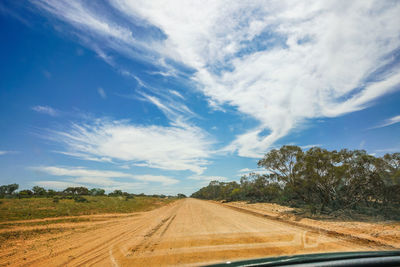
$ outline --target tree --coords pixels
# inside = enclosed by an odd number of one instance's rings
[[[46,190],[42,187],[36,186],[35,185],[32,189],[34,195],[37,196],[42,196],[46,195]]]
[[[114,190],[113,192],[109,193],[109,196],[122,196],[123,194],[124,193],[120,190]]]
[[[303,156],[303,152],[300,147],[296,146],[288,146],[282,146],[279,150],[275,149],[272,150],[265,155],[263,159],[259,160],[258,165],[260,167],[264,167],[268,171],[277,176],[278,179],[288,184],[293,186],[295,184],[298,173],[296,166],[297,161]]]
[[[251,173],[247,176],[245,176],[241,178],[241,185],[243,184],[242,188],[244,197],[245,197],[252,200],[253,201],[264,201],[266,184],[267,185],[268,184],[267,177],[267,176],[255,174],[256,173]]]
[[[386,184],[395,185],[399,185],[400,183],[400,153],[395,153],[391,154],[385,154],[383,158],[382,158],[384,166],[383,167],[387,175],[385,175],[385,180]]]
[[[381,170],[384,184],[384,188],[383,201],[386,206],[388,203],[395,204],[400,204],[400,153],[394,153],[392,154],[386,154],[382,159],[383,167]]]
[[[89,195],[89,190],[85,187],[69,187],[67,188],[63,191],[63,192],[68,195]]]
[[[203,199],[211,199],[218,200],[227,199],[231,193],[232,190],[239,187],[239,185],[235,182],[231,182],[227,183],[221,182],[215,180],[210,182],[208,186],[202,188],[198,191],[192,194],[192,197]]]
[[[98,188],[94,188],[90,190],[90,195],[97,196],[101,196],[105,195],[105,190],[103,189]]]
[[[75,187],[68,187],[62,191],[64,192],[62,193],[69,195],[74,195],[76,191]]]
[[[185,194],[179,193],[177,195],[178,198],[186,198],[187,196]]]
[[[56,195],[57,195],[57,191],[50,189],[48,189],[46,194],[48,197],[52,197]]]
[[[80,195],[89,195],[90,193],[88,188],[84,187],[77,187],[76,190],[77,194]]]
[[[232,190],[227,199],[229,201],[237,201],[241,199],[241,195],[240,188],[236,188]]]
[[[313,206],[320,202],[320,212],[324,211],[324,208],[328,206],[332,207],[337,199],[337,191],[345,171],[344,167],[340,165],[341,158],[339,153],[335,151],[329,151],[325,149],[315,147],[308,150],[303,156],[298,165],[299,173],[301,174],[299,184],[296,189],[308,205]]]
[[[11,195],[19,188],[19,185],[14,183],[15,184],[4,185],[0,186],[0,196]]]
[[[31,190],[22,190],[18,192],[19,199],[20,198],[27,198],[32,197],[33,193]]]
[[[341,152],[342,160],[345,170],[342,181],[343,185],[341,199],[345,207],[350,207],[354,208],[362,202],[367,205],[372,201],[376,202],[381,198],[384,191],[384,183],[382,177],[382,159],[369,155],[363,150],[353,150],[355,151],[342,150]]]
[[[232,191],[233,191],[240,188],[240,186],[237,182],[233,181],[232,182],[222,183],[223,188],[222,189],[222,195],[223,199],[230,201],[233,201],[229,198],[232,196],[237,197],[234,195],[232,195]]]
[[[392,218],[400,218],[396,216],[400,203],[400,153],[387,154],[382,157],[376,157],[363,150],[351,150],[343,149],[339,151],[314,147],[304,152],[298,146],[284,146],[279,149],[274,149],[267,153],[258,163],[258,167],[264,167],[269,173],[265,175],[260,175],[253,173],[241,177],[240,184],[233,182],[226,183],[215,180],[210,182],[208,186],[204,187],[191,195],[196,198],[232,201],[242,200],[255,201],[272,201],[303,208],[309,208],[312,213],[321,212],[330,212],[340,209],[352,209],[361,212],[371,212],[371,208],[378,212],[383,211],[383,215]]]

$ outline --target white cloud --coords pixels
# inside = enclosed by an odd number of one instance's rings
[[[106,179],[96,179],[88,177],[81,178],[76,178],[63,181],[47,180],[39,181],[35,181],[34,184],[50,189],[60,190],[64,190],[68,187],[80,187],[82,186],[91,188],[98,187],[104,189],[108,192],[111,192],[115,190],[129,191],[131,192],[141,190],[145,188],[142,183],[123,182],[119,182],[113,181]]]
[[[262,168],[253,169],[245,168],[238,171],[239,176],[248,175],[246,174],[254,173],[260,175],[268,174],[269,172],[266,170]]]
[[[196,116],[186,105],[181,102],[173,100],[174,99],[169,98],[166,96],[161,94],[160,97],[164,98],[162,100],[157,97],[149,95],[143,92],[140,92],[141,96],[142,96],[141,100],[146,101],[153,104],[163,112],[166,116],[168,118],[176,123],[179,123],[179,121],[185,120],[184,117],[192,116]]]
[[[378,82],[368,81],[370,75],[394,60],[388,55],[399,46],[400,22],[397,15],[400,11],[400,5],[392,3],[356,1],[348,2],[327,1],[319,2],[255,2],[194,1],[176,2],[154,1],[130,2],[115,0],[114,5],[121,11],[133,17],[139,17],[162,29],[167,36],[164,46],[165,50],[176,59],[196,69],[195,79],[199,84],[199,88],[215,103],[220,105],[227,104],[234,106],[241,112],[251,116],[261,122],[258,127],[238,136],[228,148],[243,156],[260,157],[272,144],[309,118],[337,116],[364,108],[372,100],[394,89],[400,83],[400,71],[396,69],[387,73]],[[259,136],[264,129],[269,129],[270,133],[265,136]],[[256,46],[265,46],[261,50]],[[222,70],[216,72],[216,67]]]
[[[166,176],[160,175],[134,175],[133,177],[138,180],[148,182],[159,182],[165,184],[174,184],[178,182],[178,180]]]
[[[385,153],[396,152],[400,151],[400,146],[396,145],[395,147],[380,149],[376,149],[375,152],[380,153]]]
[[[207,186],[211,181],[228,182],[231,180],[232,182],[232,179],[227,179],[229,178],[221,176],[217,176],[197,175],[193,175],[188,177],[189,180],[193,180],[194,183],[195,181],[195,186],[193,187],[198,187],[196,188]]]
[[[100,95],[101,98],[106,99],[107,97],[106,93],[103,88],[99,87],[97,90],[99,95]]]
[[[366,141],[365,143],[365,140],[362,140],[359,145],[360,150],[361,149],[364,149]]]
[[[82,167],[69,168],[65,167],[49,166],[43,166],[39,167],[33,167],[33,169],[53,175],[58,176],[82,177],[91,177],[110,178],[115,177],[113,178],[120,177],[132,177],[132,175],[127,173],[111,171],[99,170],[94,170],[86,169]]]
[[[400,115],[396,115],[398,116],[395,116],[391,118],[387,119],[381,124],[375,127],[372,128],[380,128],[392,125],[400,122]]]
[[[257,120],[260,125],[239,135],[226,149],[247,157],[259,157],[277,141],[310,118],[334,117],[365,108],[382,95],[399,89],[400,79],[400,70],[393,53],[399,48],[400,34],[400,2],[388,1],[265,1],[138,1],[110,0],[111,5],[130,19],[131,23],[146,27],[157,26],[165,36],[161,38],[152,36],[136,36],[129,29],[101,12],[94,12],[93,7],[80,1],[39,1],[34,3],[83,32],[88,32],[94,39],[107,41],[97,43],[105,48],[131,57],[158,63],[157,67],[166,69],[171,68],[164,59],[169,58],[192,68],[196,71],[192,78],[215,109],[222,109],[223,104],[233,106],[240,112]],[[263,134],[267,129],[269,134]]]
[[[146,125],[136,125],[127,120],[113,120],[105,118],[95,119],[87,117],[88,123],[73,123],[70,127],[63,130],[51,131],[47,138],[64,145],[65,150],[55,152],[86,160],[111,163],[126,167],[130,165],[144,167],[157,168],[167,170],[189,170],[200,175],[209,163],[208,158],[214,153],[211,148],[213,141],[206,132],[188,122],[189,118],[196,115],[184,104],[153,88],[148,90],[158,96],[151,95],[139,90],[140,97],[138,99],[151,103],[161,110],[170,121],[170,126]],[[158,181],[159,177],[143,176],[143,179]]]
[[[59,114],[59,112],[53,108],[49,106],[44,106],[38,105],[33,107],[32,106],[32,110],[37,111],[35,112],[46,114],[52,116],[58,116]]]
[[[82,159],[100,161],[107,159],[111,161],[118,161],[125,164],[132,163],[137,166],[144,166],[168,170],[189,170],[199,174],[203,172],[209,162],[206,159],[210,157],[212,153],[210,148],[212,143],[208,135],[201,129],[183,122],[175,122],[170,126],[157,126],[153,125],[147,126],[134,125],[128,121],[113,121],[105,119],[99,119],[85,124],[73,124],[70,128],[63,131],[53,131],[49,137],[56,142],[61,142],[65,147],[67,151],[65,153]]]
[[[39,10],[44,11],[73,26],[76,30],[73,31],[73,35],[77,37],[82,44],[95,51],[99,57],[114,67],[116,67],[114,59],[105,52],[105,49],[116,51],[134,59],[144,59],[148,61],[154,60],[154,56],[148,52],[149,48],[147,44],[135,37],[131,30],[127,27],[112,20],[112,16],[103,10],[101,13],[96,9],[96,5],[89,2],[79,1],[38,0],[40,1],[31,1],[32,4],[39,8]]]
[[[58,190],[62,190],[67,188],[68,187],[78,187],[85,186],[82,184],[75,183],[71,182],[59,181],[43,180],[45,181],[38,181],[34,182],[34,184],[40,186],[51,189]]]
[[[182,99],[184,99],[184,97],[177,91],[173,90],[169,90],[170,93]]]
[[[221,182],[230,180],[226,177],[220,176],[215,176],[197,175],[191,175],[193,176],[189,176],[188,179],[193,180],[203,181],[208,182],[216,180]]]
[[[15,151],[12,151],[0,150],[0,156],[2,155],[11,154],[15,154],[19,152]]]
[[[304,145],[299,147],[304,150],[307,149],[315,147],[320,147],[323,145],[319,144],[310,144],[308,145]]]
[[[99,162],[104,162],[113,163],[112,159],[108,157],[101,157],[91,156],[87,154],[83,153],[72,152],[62,151],[54,151],[52,152],[63,154],[65,155],[74,157],[79,158],[86,160],[94,161]]]
[[[129,187],[143,185],[143,183],[152,182],[160,183],[164,185],[171,185],[179,182],[179,180],[167,176],[159,175],[135,175],[128,173],[115,171],[99,170],[88,169],[81,167],[69,167],[47,166],[40,166],[38,167],[34,167],[31,169],[52,175],[57,176],[70,177],[69,182],[77,183],[82,184],[88,184],[101,186],[114,187],[120,187],[128,185]],[[115,178],[125,178],[137,180],[142,183],[122,182],[112,180]]]

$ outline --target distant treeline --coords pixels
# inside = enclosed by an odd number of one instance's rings
[[[376,157],[368,154],[363,150],[351,150],[329,151],[316,146],[304,152],[299,146],[284,146],[279,149],[270,150],[258,163],[258,167],[264,167],[268,174],[260,175],[254,173],[241,177],[240,183],[212,181],[209,185],[192,194],[192,197],[203,199],[233,201],[244,200],[254,202],[274,202],[294,206],[307,208],[313,213],[328,213],[343,209],[384,211],[389,215],[393,212],[399,215],[400,201],[400,153],[387,154],[382,157]]]
[[[108,196],[112,197],[117,196],[122,196],[128,198],[132,198],[136,196],[142,196],[162,198],[171,197],[185,198],[186,196],[183,194],[179,194],[176,196],[167,196],[162,194],[160,195],[155,194],[151,195],[145,195],[144,193],[138,194],[133,194],[125,192],[121,190],[115,190],[107,195],[104,189],[98,188],[89,189],[85,187],[69,187],[62,191],[58,191],[50,189],[46,190],[45,188],[39,186],[35,186],[30,190],[23,190],[17,191],[19,187],[18,184],[0,185],[0,198],[19,198],[42,197],[62,197],[93,196]]]

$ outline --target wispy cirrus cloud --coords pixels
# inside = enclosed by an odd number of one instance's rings
[[[230,180],[226,177],[220,176],[216,176],[208,175],[210,176],[204,175],[191,175],[193,176],[189,176],[188,179],[193,180],[204,181],[208,182],[212,181],[217,180],[221,182],[227,181]]]
[[[106,99],[107,97],[107,95],[104,89],[100,87],[97,89],[98,93],[102,99]]]
[[[305,123],[309,118],[334,117],[366,108],[379,97],[399,89],[400,79],[400,69],[397,53],[400,41],[400,25],[399,21],[400,3],[388,1],[303,1],[294,3],[290,1],[247,1],[138,1],[110,0],[109,5],[129,19],[123,22],[103,9],[96,13],[96,6],[80,1],[49,1],[32,2],[37,6],[71,25],[81,33],[87,34],[92,39],[87,45],[102,51],[113,51],[131,58],[151,62],[159,69],[167,72],[170,68],[179,73],[179,68],[166,63],[168,59],[195,70],[187,81],[195,82],[197,87],[207,98],[214,109],[222,109],[226,105],[234,107],[241,113],[258,120],[258,126],[238,134],[225,150],[247,157],[259,157],[277,141]],[[132,32],[129,24],[146,30]],[[105,61],[112,60],[104,54]]]
[[[37,181],[33,183],[36,185],[41,186],[49,189],[58,190],[63,190],[69,187],[78,187],[85,186],[84,184],[71,182],[65,181],[58,181],[48,180],[45,180],[41,181]]]
[[[387,119],[382,123],[376,126],[371,128],[372,129],[386,127],[400,122],[400,115],[398,115]]]
[[[89,169],[81,167],[70,167],[48,166],[40,166],[36,167],[32,167],[33,170],[49,174],[54,176],[69,177],[69,180],[63,182],[66,182],[80,184],[87,184],[100,186],[113,187],[120,187],[126,185],[130,188],[133,186],[141,186],[145,183],[151,182],[154,183],[160,183],[164,185],[170,185],[175,184],[179,182],[179,180],[166,176],[160,175],[150,175],[146,174],[142,175],[135,175],[128,173],[124,172],[101,170],[97,170]],[[114,180],[116,178],[124,178],[129,180],[124,182]],[[130,178],[140,183],[135,183],[129,182]]]
[[[182,99],[184,99],[184,98],[180,93],[175,90],[169,90],[169,92],[173,95],[178,97]]]
[[[269,174],[269,172],[263,168],[254,169],[244,168],[245,169],[241,169],[237,172],[238,174],[238,176],[249,175],[247,174],[254,173],[260,175]]]
[[[121,16],[116,16],[109,12],[109,7],[79,0],[73,1],[40,0],[30,2],[46,14],[50,14],[60,20],[73,26],[75,30],[71,31],[74,36],[78,38],[79,42],[96,52],[99,57],[122,73],[122,74],[130,72],[118,67],[114,58],[107,53],[110,51],[115,51],[129,58],[138,60],[153,61],[155,57],[156,50],[146,42],[146,38],[139,38],[131,30],[126,22],[121,24],[123,20]],[[145,23],[141,23],[141,27],[144,29],[149,26]]]
[[[148,92],[139,91],[134,98],[151,103],[164,113],[169,122],[167,126],[155,125],[139,125],[126,120],[114,120],[107,118],[87,118],[85,123],[72,123],[62,130],[49,130],[46,137],[62,145],[64,149],[55,152],[81,159],[100,162],[106,162],[119,165],[129,165],[167,170],[189,170],[197,174],[201,174],[206,169],[213,152],[212,146],[214,142],[213,138],[205,131],[191,123],[189,119],[197,115],[193,112],[182,102],[180,97],[176,100],[167,93],[161,92],[157,89],[145,87]],[[149,179],[150,175],[141,177]]]
[[[323,145],[321,144],[311,144],[307,145],[303,145],[299,147],[304,150],[309,149],[315,147],[320,147]]]
[[[193,180],[193,182],[196,182],[197,186],[201,186],[200,187],[208,185],[211,181],[227,182],[232,179],[222,176],[203,175],[192,175],[188,177],[189,180]]]
[[[18,153],[18,151],[0,150],[0,156],[3,155],[10,154],[14,154]]]
[[[207,133],[195,126],[182,122],[178,122],[174,123],[170,126],[163,126],[151,125],[149,126],[132,124],[128,121],[124,121],[101,119],[97,119],[87,123],[73,123],[70,128],[60,131],[52,131],[48,137],[64,146],[67,154],[83,159],[90,160],[108,159],[126,163],[134,163],[137,165],[168,170],[189,170],[199,174],[204,171],[209,162],[206,159],[212,155],[211,148],[212,140]]]
[[[32,109],[33,110],[39,113],[46,114],[54,117],[59,115],[59,111],[49,106],[45,106],[37,105],[38,106],[33,106]]]

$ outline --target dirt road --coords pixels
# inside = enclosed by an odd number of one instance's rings
[[[143,266],[196,265],[249,258],[328,251],[345,251],[378,249],[371,247],[367,244],[355,243],[342,237],[329,236],[295,226],[230,209],[219,204],[193,199],[184,199],[152,211],[124,216],[105,217],[94,222],[83,222],[75,224],[57,225],[58,228],[67,227],[68,231],[54,234],[42,235],[33,240],[18,240],[11,245],[3,248],[0,253],[0,265],[69,266],[85,265],[108,266]]]

